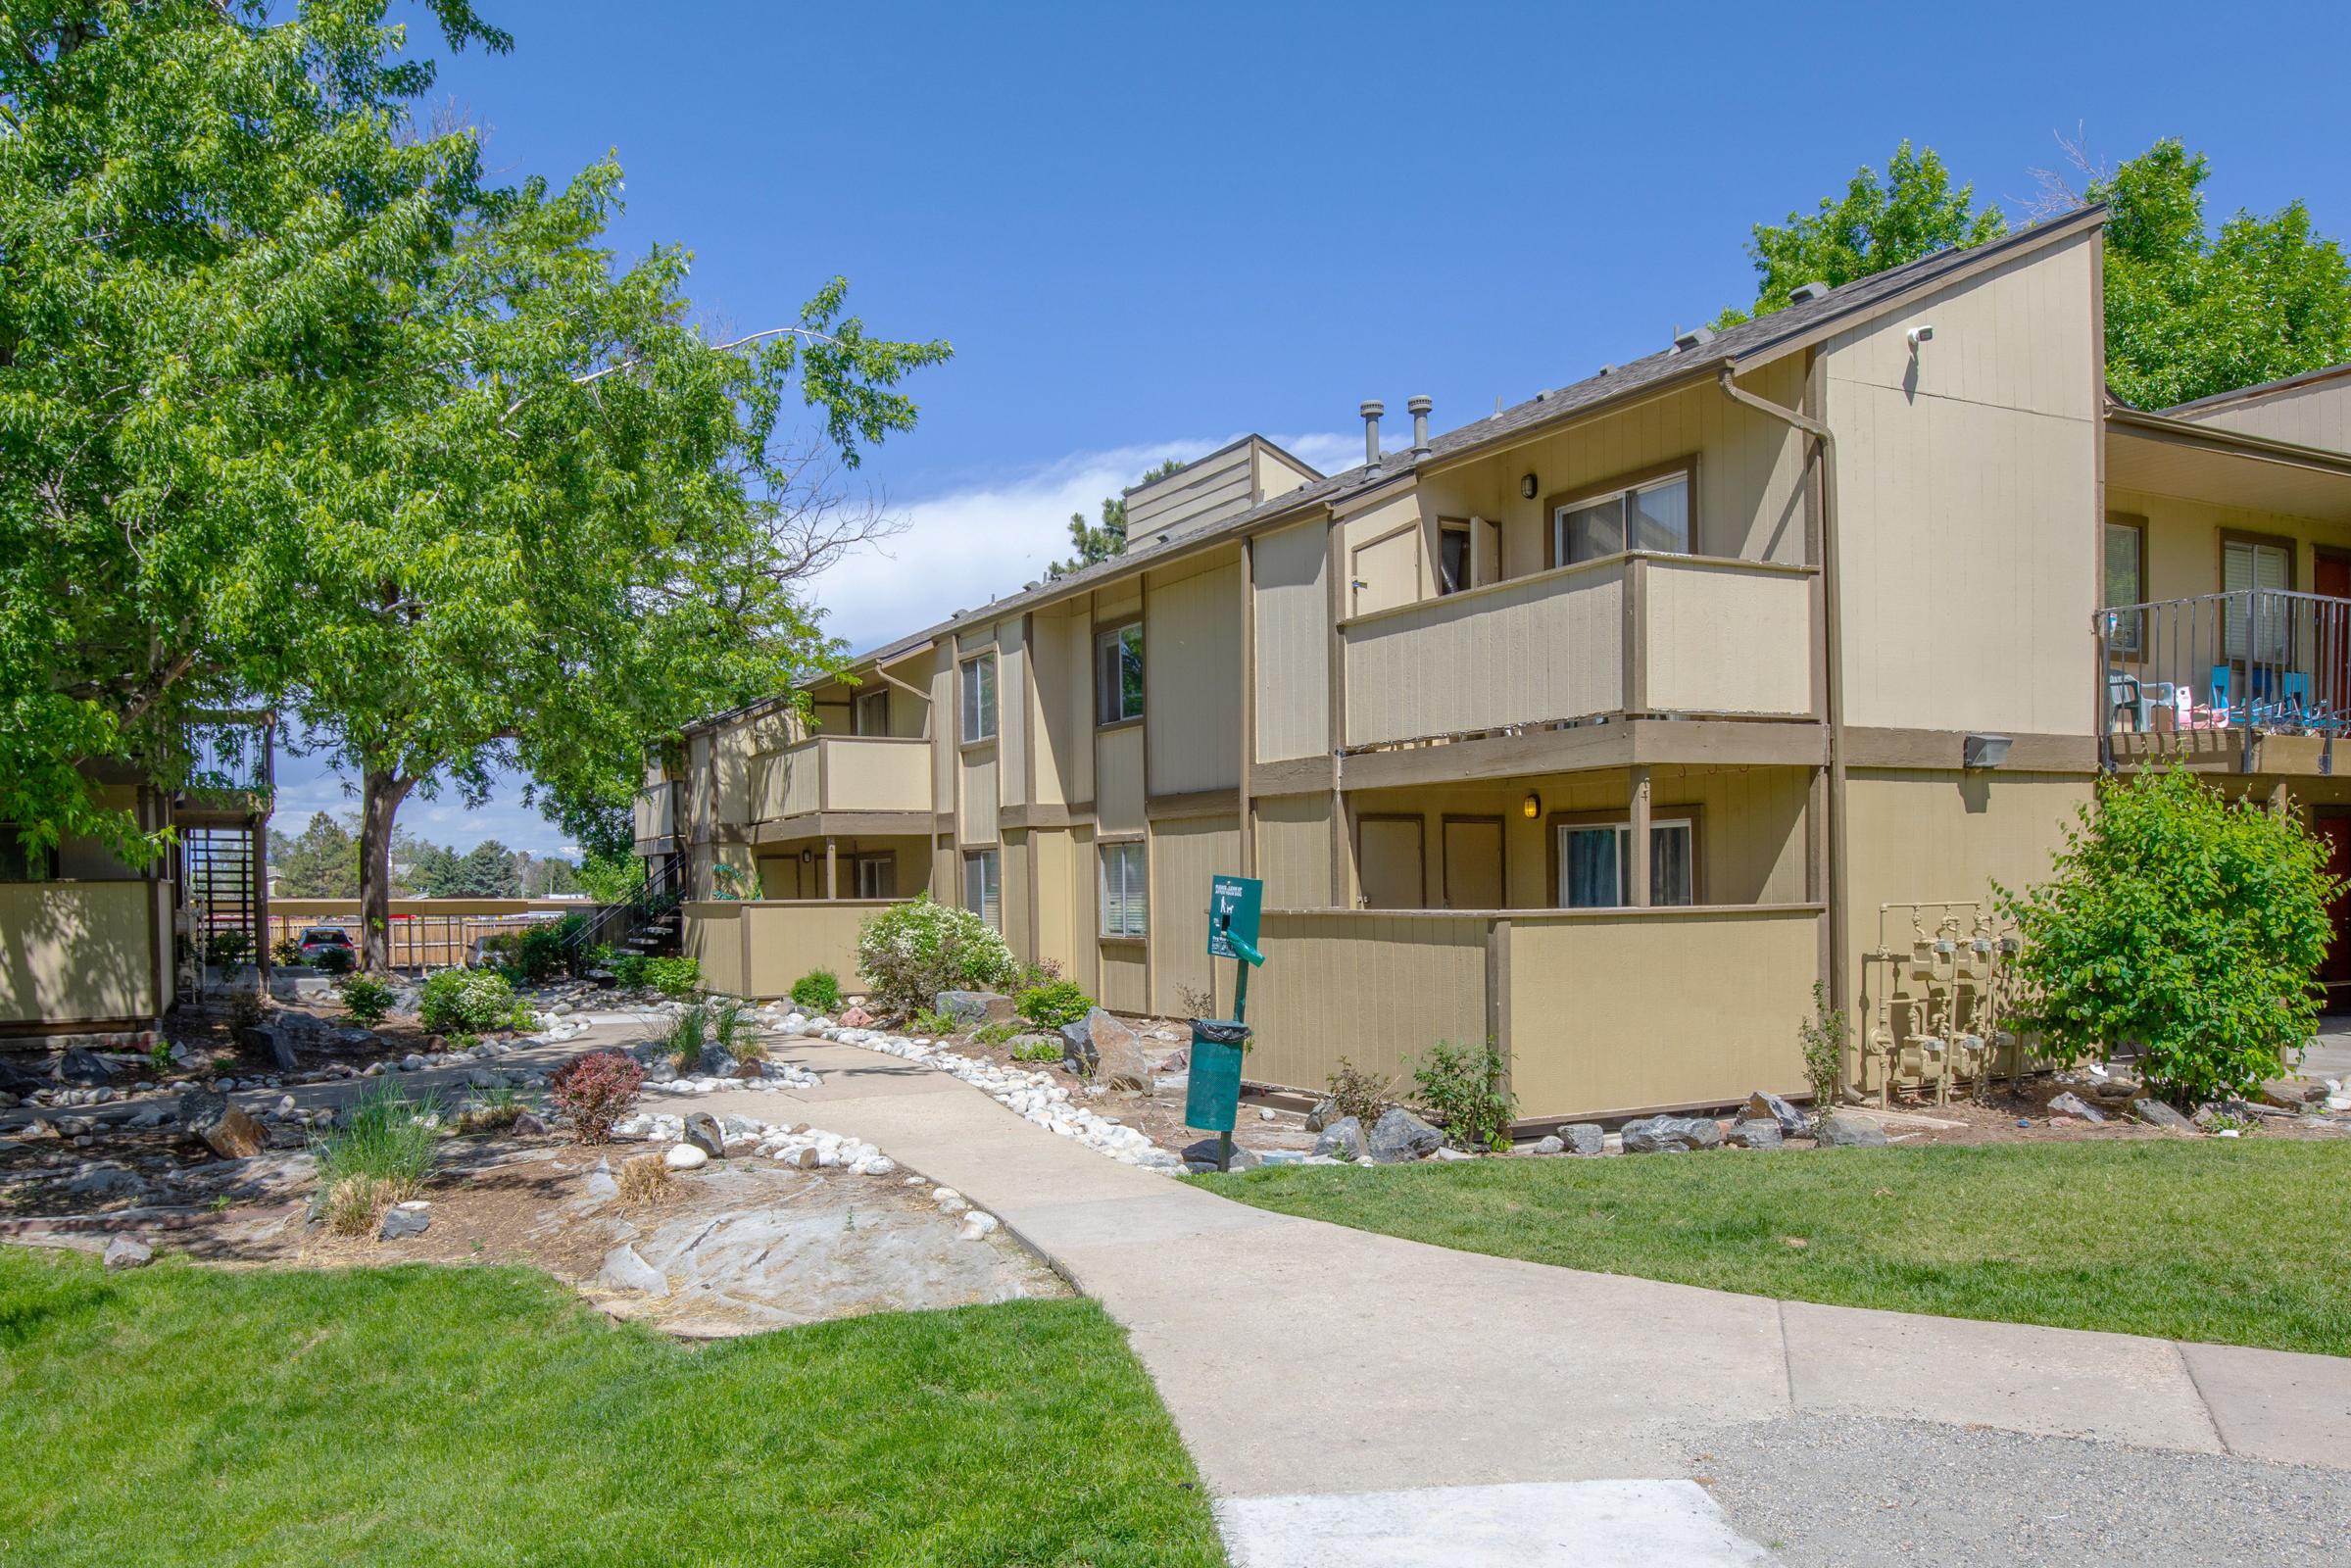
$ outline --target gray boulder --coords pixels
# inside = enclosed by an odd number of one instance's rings
[[[2194,1122],[2174,1107],[2158,1100],[2143,1097],[2130,1102],[2130,1111],[2142,1123],[2162,1129],[2184,1131],[2195,1131]]]
[[[721,1047],[712,1045],[704,1048],[695,1065],[695,1076],[717,1078],[730,1078],[736,1075],[740,1062],[734,1054]]]
[[[1882,1147],[1887,1145],[1887,1137],[1882,1125],[1872,1119],[1832,1112],[1814,1132],[1818,1147]]]
[[[2273,1080],[2262,1083],[2258,1092],[2259,1098],[2267,1104],[2299,1112],[2310,1102],[2326,1100],[2327,1092],[2323,1083],[2300,1080]]]
[[[1721,1129],[1712,1118],[1659,1115],[1628,1122],[1621,1131],[1626,1153],[1682,1152],[1719,1148],[1723,1141]]]
[[[1087,1030],[1094,1056],[1094,1078],[1107,1087],[1149,1092],[1153,1076],[1144,1054],[1142,1042],[1132,1029],[1102,1007],[1091,1008],[1082,1024]]]
[[[2125,1106],[2141,1093],[2139,1086],[2128,1078],[2092,1078],[2083,1088],[2090,1099],[2112,1107]]]
[[[65,1052],[55,1071],[56,1078],[66,1084],[80,1087],[98,1087],[112,1085],[115,1076],[114,1069],[93,1052],[76,1046]]]
[[[1784,1148],[1784,1136],[1780,1125],[1775,1119],[1751,1118],[1737,1120],[1725,1136],[1725,1140],[1730,1146],[1753,1150],[1776,1150]]]
[[[665,1276],[641,1256],[632,1246],[623,1245],[607,1253],[595,1283],[607,1289],[628,1291],[657,1298],[666,1298],[671,1292]]]
[[[395,1206],[385,1211],[379,1230],[379,1239],[387,1241],[410,1239],[423,1235],[429,1229],[429,1215],[425,1209]]]
[[[1180,1153],[1187,1169],[1194,1172],[1214,1171],[1217,1167],[1219,1140],[1209,1136],[1187,1146]],[[1258,1154],[1237,1143],[1232,1147],[1229,1170],[1239,1171],[1256,1168],[1263,1162]]]
[[[1350,1160],[1360,1156],[1367,1151],[1360,1120],[1352,1115],[1337,1118],[1321,1129],[1311,1152],[1315,1155],[1332,1156]]]
[[[725,1157],[725,1141],[723,1131],[716,1119],[707,1112],[695,1111],[685,1118],[683,1131],[684,1141],[712,1158]]]
[[[1087,1022],[1083,1019],[1064,1024],[1059,1031],[1062,1043],[1062,1065],[1065,1070],[1079,1077],[1091,1077],[1095,1070],[1099,1059]]]
[[[1371,1159],[1382,1164],[1413,1161],[1434,1153],[1445,1143],[1441,1131],[1404,1107],[1396,1106],[1384,1113],[1373,1127],[1366,1144],[1366,1152]]]
[[[608,1159],[600,1158],[596,1167],[588,1173],[584,1183],[587,1198],[592,1201],[602,1202],[618,1197],[618,1188]]]
[[[178,1105],[180,1123],[193,1136],[202,1140],[219,1158],[245,1158],[262,1152],[269,1143],[267,1130],[240,1106],[231,1102],[225,1094],[191,1086],[180,1094]]]
[[[110,1240],[102,1255],[103,1266],[108,1272],[144,1267],[153,1257],[152,1248],[127,1235],[117,1235]]]
[[[2066,1092],[2053,1097],[2046,1106],[2050,1115],[2068,1115],[2093,1123],[2104,1123],[2107,1119],[2106,1113],[2091,1105],[2072,1092]]]
[[[1800,1136],[1806,1131],[1807,1121],[1803,1114],[1784,1098],[1766,1091],[1758,1091],[1751,1095],[1744,1108],[1742,1120],[1771,1120],[1783,1137]]]
[[[1542,1155],[1555,1155],[1563,1153],[1565,1149],[1564,1141],[1555,1134],[1545,1136],[1536,1141],[1525,1149],[1524,1152]]]
[[[1565,1124],[1556,1131],[1568,1153],[1585,1156],[1596,1156],[1603,1152],[1605,1146],[1605,1132],[1598,1124]]]
[[[526,1110],[519,1113],[510,1129],[514,1136],[546,1136],[550,1131],[548,1124],[534,1112]]]
[[[1318,1102],[1307,1113],[1304,1119],[1304,1127],[1306,1131],[1319,1133],[1341,1117],[1335,1100],[1326,1097]]]
[[[971,991],[949,990],[936,993],[933,1010],[955,1020],[957,1030],[968,1030],[990,1021],[1008,1021],[1015,1017],[1011,999],[1001,994]]]

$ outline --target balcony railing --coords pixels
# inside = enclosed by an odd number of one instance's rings
[[[752,759],[750,785],[750,821],[757,823],[825,811],[930,812],[933,801],[930,744],[918,738],[821,736]]]
[[[1347,677],[1345,743],[1349,750],[1625,713],[1652,713],[1787,718],[1812,715],[1811,567],[1713,558],[1633,552],[1369,613],[1342,622]]]
[[[186,769],[181,788],[201,797],[271,797],[274,787],[273,743],[274,714],[263,712],[201,712],[188,721],[183,730]]]
[[[2302,737],[2315,756],[2333,739],[2351,733],[2351,600],[2277,589],[2250,589],[2108,608],[2093,618],[2104,681],[2102,729],[2108,761],[2231,751],[2237,765],[2252,771],[2265,740]],[[2271,761],[2288,754],[2276,747]]]

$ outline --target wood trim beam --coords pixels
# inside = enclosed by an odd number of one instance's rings
[[[1846,768],[1962,770],[1966,731],[1855,726],[1846,730]],[[2085,735],[2013,734],[2010,754],[1997,768],[1977,771],[2095,772],[2098,765],[2098,745],[2095,737]]]
[[[1652,764],[1739,766],[1819,766],[1826,760],[1826,726],[1810,722],[1717,720],[1674,721],[1635,718],[1602,724],[1356,755],[1346,759],[1344,792]]]
[[[1321,755],[1307,758],[1257,761],[1251,766],[1251,801],[1275,796],[1328,793],[1334,789],[1335,769],[1332,756]]]

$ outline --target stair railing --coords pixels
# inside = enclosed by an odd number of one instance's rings
[[[606,945],[617,946],[636,931],[675,908],[683,899],[685,857],[672,855],[625,901],[601,907],[571,934],[565,949],[575,971],[580,959]]]

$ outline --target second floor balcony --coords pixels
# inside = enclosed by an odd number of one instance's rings
[[[749,784],[749,822],[755,826],[808,820],[812,832],[817,818],[843,813],[925,818],[916,831],[927,831],[933,805],[931,745],[923,739],[875,736],[822,735],[752,758]]]
[[[2117,766],[2169,760],[2260,772],[2331,773],[2333,742],[2351,734],[2351,599],[2273,588],[2253,588],[2108,608],[2093,618],[2104,681],[2102,742],[2107,760]]]
[[[1614,716],[1662,715],[1796,720],[1814,718],[1812,566],[1632,551],[1360,615],[1341,622],[1346,673],[1345,747],[1349,751],[1475,736]]]

